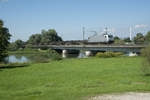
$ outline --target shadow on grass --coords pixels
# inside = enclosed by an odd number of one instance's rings
[[[6,69],[19,68],[26,67],[30,65],[29,63],[12,63],[8,64],[4,64],[0,66],[0,70],[1,72],[2,70],[1,69]]]
[[[143,76],[150,76],[150,74],[146,74]]]

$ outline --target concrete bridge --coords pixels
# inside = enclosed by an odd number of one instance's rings
[[[83,50],[84,51],[85,51],[86,56],[90,56],[93,52],[98,52],[102,51],[103,52],[107,51],[118,52],[123,52],[130,53],[132,55],[136,55],[136,53],[140,53],[141,49],[145,48],[147,46],[145,45],[140,45],[132,44],[128,45],[130,44],[123,45],[119,45],[105,44],[101,44],[97,45],[35,45],[31,47],[36,48],[47,48],[57,50],[61,50],[62,52],[62,54],[65,58],[65,55],[69,52],[74,50],[79,51]]]

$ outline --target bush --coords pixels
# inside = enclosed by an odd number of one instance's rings
[[[120,56],[124,54],[121,52],[115,52],[115,56]]]
[[[142,56],[144,57],[142,66],[142,70],[144,74],[144,75],[148,76],[146,75],[150,76],[150,44],[148,47],[142,50]]]
[[[60,53],[58,53],[54,50],[48,50],[47,52],[49,57],[53,60],[61,60],[62,59],[61,55],[58,54]]]
[[[119,45],[124,44],[125,44],[125,41],[123,40],[116,40],[115,39],[114,44],[121,44]]]
[[[96,57],[103,57],[103,58],[116,57],[120,56],[124,53],[120,52],[107,52],[101,53],[103,52],[98,52],[96,55]]]

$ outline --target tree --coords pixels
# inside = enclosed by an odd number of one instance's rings
[[[35,45],[44,44],[50,44],[51,42],[55,42],[62,41],[62,38],[59,36],[58,36],[57,32],[53,29],[49,29],[48,31],[44,30],[42,30],[41,34],[35,34],[31,35],[28,41],[26,42],[29,44]]]
[[[143,34],[142,33],[138,33],[137,32],[136,37],[135,36],[133,41],[135,42],[133,43],[144,43],[145,42],[145,38]]]
[[[10,43],[8,49],[10,51],[15,51],[16,50],[16,46],[14,42],[12,43]]]
[[[125,44],[124,40],[120,39],[121,40],[115,40],[114,43],[117,44]]]
[[[48,31],[42,30],[42,36],[41,43],[48,44],[52,42],[55,42],[62,41],[62,38],[56,34],[58,33],[53,29],[49,29]]]
[[[34,34],[32,35],[31,35],[28,41],[28,43],[32,44],[37,45],[41,43],[42,35],[40,34]]]
[[[128,37],[124,39],[124,42],[132,42],[129,37]]]
[[[15,43],[16,49],[24,48],[24,44],[26,44],[21,40],[16,40]]]
[[[148,32],[147,33],[145,37],[146,42],[148,42],[149,44],[150,40],[150,31]]]
[[[20,48],[24,48],[25,46],[24,47],[25,43],[25,42],[21,40],[17,40],[9,45],[9,50],[14,51],[20,49]]]
[[[114,42],[115,40],[119,40],[121,39],[117,36],[114,37]]]
[[[0,61],[3,61],[6,56],[8,55],[7,51],[9,43],[10,38],[11,36],[8,30],[8,29],[3,26],[3,22],[4,21],[0,20]]]
[[[114,37],[114,42],[115,44],[119,44],[120,40],[121,39],[117,36]]]

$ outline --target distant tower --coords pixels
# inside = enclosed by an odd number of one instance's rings
[[[130,29],[130,42],[132,39],[132,27],[130,27],[129,31]]]

